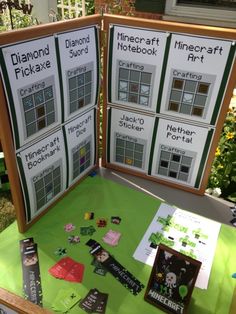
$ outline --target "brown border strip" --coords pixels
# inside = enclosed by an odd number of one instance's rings
[[[2,288],[0,288],[0,305],[2,304],[13,310],[17,311],[17,313],[26,314],[33,314],[31,313],[38,314],[48,314],[52,313],[52,312],[46,309],[44,309],[35,304],[24,299],[19,296],[12,293]]]

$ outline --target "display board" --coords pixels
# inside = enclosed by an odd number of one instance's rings
[[[103,166],[136,175],[155,181],[198,194],[204,194],[211,166],[225,117],[236,81],[235,45],[236,33],[235,29],[228,29],[146,20],[131,18],[105,15],[105,30],[107,34],[107,52],[105,59],[104,76],[106,80],[104,87],[104,93],[106,97],[104,115],[104,145]],[[131,140],[143,145],[143,153],[142,164],[137,157],[140,152],[131,150]],[[148,131],[147,136],[143,138],[139,116],[148,124]],[[120,139],[122,133],[123,143]],[[130,142],[124,139],[130,138]]]
[[[0,99],[1,105],[0,126],[1,140],[6,161],[13,199],[18,218],[19,230],[23,232],[42,215],[71,188],[98,166],[98,153],[100,121],[103,125],[103,166],[132,174],[198,194],[204,193],[215,152],[236,79],[235,49],[236,31],[232,29],[217,28],[110,15],[95,15],[74,20],[42,25],[0,34],[0,56],[1,74]],[[103,111],[99,109],[100,83],[100,54],[103,49],[103,95]],[[101,25],[103,25],[104,42],[104,47],[100,47],[100,35]]]
[[[1,129],[1,139],[6,159],[13,198],[17,213],[18,222],[20,231],[24,231],[71,188],[98,166],[99,112],[99,106],[98,101],[100,81],[100,30],[101,18],[98,14],[94,16],[75,20],[44,25],[0,35],[1,77],[3,87],[1,91],[1,104],[3,112],[0,119]]]

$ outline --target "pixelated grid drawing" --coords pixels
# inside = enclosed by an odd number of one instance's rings
[[[144,168],[144,160],[145,154],[146,140],[136,138],[118,133],[116,133],[115,138],[115,161],[121,163],[142,169]]]
[[[204,118],[209,105],[212,87],[215,80],[215,76],[197,73],[192,73],[184,71],[172,70],[171,81],[171,85],[169,95],[168,106],[168,110],[187,115],[199,117]]]
[[[93,79],[93,62],[90,62],[79,67],[71,69],[67,71],[68,88],[69,94],[69,110],[70,114],[71,114],[84,107],[90,104],[92,100],[93,84],[94,84]]]
[[[132,63],[132,68],[130,64],[129,65],[131,67],[122,66],[122,64],[127,65],[124,61],[118,61],[118,100],[121,101],[128,102],[140,105],[146,107],[150,107],[151,105],[152,85],[152,81],[154,73],[155,68],[154,66],[137,64],[138,63]]]
[[[78,145],[72,148],[72,163],[73,165],[72,167],[73,171],[72,169],[73,176],[72,174],[73,179],[77,178],[81,173],[91,165],[91,136],[89,136]]]
[[[182,149],[180,150],[176,148],[167,146],[166,147],[166,144],[164,149],[160,148],[159,160],[158,165],[157,173],[162,176],[168,177],[174,179],[186,182],[189,182],[192,170],[194,164],[195,158],[196,153],[195,153],[188,151]],[[159,146],[162,147],[163,145]]]
[[[35,182],[33,179],[34,191],[35,189],[36,204],[37,210],[38,210],[48,203],[51,200],[58,194],[61,192],[62,188],[62,164],[61,160],[58,160],[57,162],[53,164],[49,167],[45,169],[40,173],[35,176],[35,178],[39,178]]]
[[[51,75],[51,77],[46,78],[42,81],[26,86],[18,91],[18,96],[20,97],[22,106],[21,110],[23,111],[24,122],[23,124],[25,127],[25,137],[27,138],[52,124],[56,121],[56,103],[54,83],[54,79]],[[20,95],[24,94],[23,97]]]

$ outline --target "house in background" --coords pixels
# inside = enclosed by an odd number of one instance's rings
[[[129,15],[131,14],[136,17],[152,19],[161,19],[169,21],[173,21],[224,27],[236,28],[236,0],[195,0],[191,1],[187,0],[103,0],[85,1],[79,0],[71,1],[43,0],[39,1],[35,0],[31,0],[33,7],[32,14],[42,23],[53,21],[53,13],[59,13],[63,18],[65,10],[70,10],[70,14],[75,17],[79,16],[86,15],[86,5],[94,3],[95,9],[95,13],[114,13],[114,8],[116,4],[122,7],[121,15]]]

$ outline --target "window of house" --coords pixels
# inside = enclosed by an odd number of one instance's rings
[[[165,10],[165,14],[163,19],[167,20],[171,20],[187,22],[192,22],[194,17],[194,23],[212,25],[219,26],[232,27],[236,27],[236,0],[195,0],[191,1],[185,0],[166,0]]]
[[[183,4],[196,6],[212,8],[213,7],[218,7],[222,9],[232,8],[236,8],[236,0],[195,0],[191,1],[187,0],[176,0],[177,4]]]

